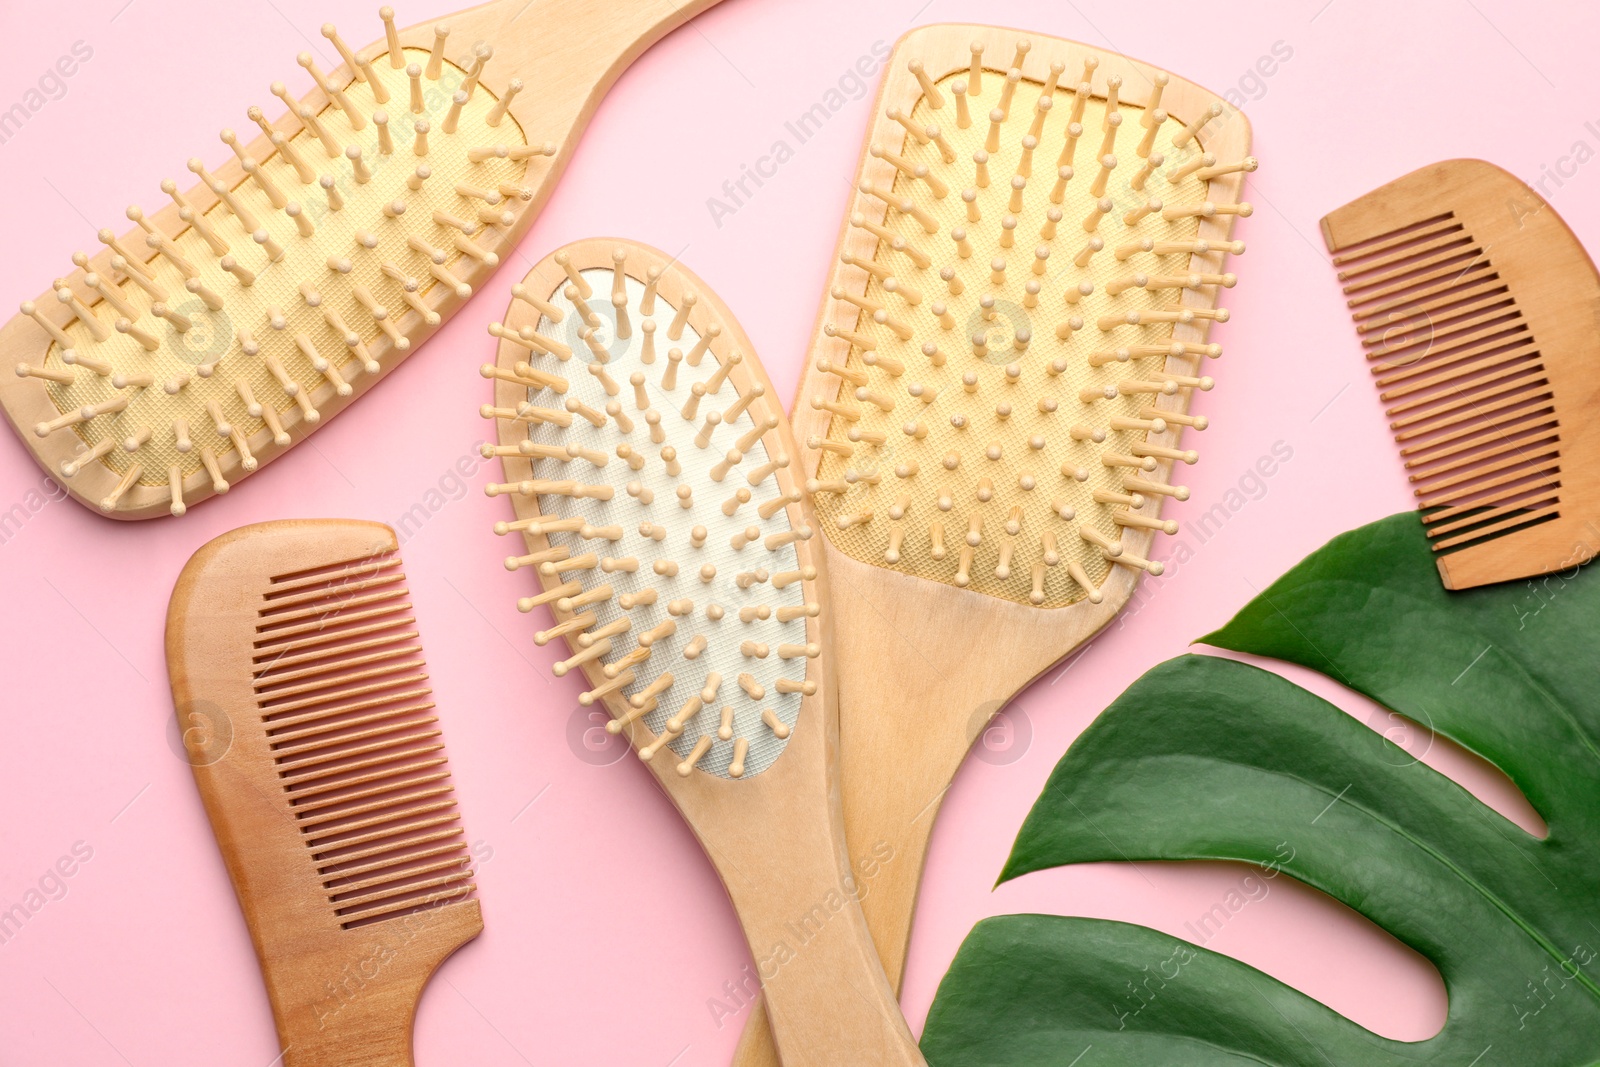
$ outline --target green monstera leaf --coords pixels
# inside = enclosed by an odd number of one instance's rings
[[[1305,882],[1363,914],[1435,963],[1449,992],[1448,1020],[1439,1035],[1415,1044],[1384,1039],[1247,965],[1146,928],[1098,920],[1032,915],[989,918],[971,932],[940,987],[922,1042],[932,1067],[1175,1065],[1579,1067],[1600,1061],[1600,579],[1588,571],[1452,594],[1442,589],[1417,517],[1406,513],[1342,535],[1289,572],[1204,643],[1311,667],[1475,752],[1507,773],[1547,822],[1548,837],[1535,838],[1333,706],[1273,673],[1220,657],[1189,655],[1162,664],[1141,678],[1088,728],[1059,763],[1020,832],[1001,880],[1064,864],[1124,860],[1230,860],[1256,864]]]

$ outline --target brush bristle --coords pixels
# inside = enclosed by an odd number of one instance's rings
[[[553,260],[566,268],[565,283],[541,290],[531,274],[503,325],[490,327],[522,360],[482,370],[525,390],[515,410],[486,409],[484,414],[527,426],[525,439],[486,450],[526,477],[487,487],[490,495],[514,495],[536,505],[538,517],[497,526],[497,533],[527,532],[531,553],[506,560],[508,569],[537,568],[546,592],[521,602],[525,611],[548,603],[558,622],[535,636],[539,645],[564,636],[574,654],[556,666],[559,675],[583,666],[592,683],[581,702],[603,701],[613,710],[613,733],[642,724],[652,739],[637,739],[647,761],[669,746],[684,777],[698,770],[722,777],[753,777],[779,758],[800,712],[802,697],[817,691],[808,665],[821,651],[811,634],[819,608],[805,596],[817,573],[802,563],[794,543],[812,536],[799,513],[781,411],[752,367],[756,357],[735,347],[736,324],[718,319],[663,256],[636,246],[624,246],[603,266],[587,266],[559,252]]]
[[[330,906],[346,929],[466,899],[474,894],[473,874],[400,560],[391,550],[273,579],[257,610],[253,689],[288,808],[312,857]]]
[[[1067,71],[1065,42],[1018,43],[1016,57],[1030,71],[993,72],[974,43],[973,67],[940,76],[916,59],[907,64],[917,82],[893,72],[913,98],[886,91],[886,111],[871,132],[816,366],[839,383],[797,402],[831,419],[808,444],[822,453],[810,488],[820,522],[835,546],[858,560],[1017,602],[1050,608],[1101,597],[1099,587],[1118,564],[1158,574],[1162,566],[1124,544],[1124,530],[1172,532],[1176,525],[1158,516],[1162,496],[1187,494],[1165,480],[1171,463],[1196,461],[1176,444],[1183,427],[1206,424],[1185,414],[1190,390],[1212,388],[1199,365],[1222,350],[1205,340],[1210,323],[1228,318],[1215,304],[1217,291],[1236,282],[1220,265],[1243,247],[1226,239],[1232,218],[1251,209],[1213,191],[1209,180],[1255,168],[1254,159],[1221,162],[1204,153],[1221,108],[1179,118],[1158,109],[1166,75],[1136,88],[1080,59]]]
[[[186,193],[170,180],[162,188],[173,202],[164,222],[134,206],[127,213],[139,226],[120,238],[101,230],[110,258],[73,257],[83,273],[55,282],[59,307],[22,306],[53,338],[40,365],[18,367],[19,375],[40,377],[61,416],[34,426],[37,436],[72,433],[82,440],[59,472],[70,479],[91,462],[105,465],[119,481],[99,505],[112,512],[136,485],[165,488],[174,514],[184,513],[187,499],[226,491],[234,479],[286,448],[405,354],[472,291],[466,280],[498,265],[498,249],[534,194],[526,183],[531,162],[554,149],[529,146],[518,124],[476,77],[491,53],[480,47],[469,70],[414,48],[398,68],[381,55],[346,85],[334,84],[306,52],[300,60],[334,97],[309,121],[289,114],[271,124],[257,107],[248,112],[260,138],[221,134],[236,155],[216,175],[196,158],[188,166],[202,181]],[[280,83],[272,91],[299,108]]]

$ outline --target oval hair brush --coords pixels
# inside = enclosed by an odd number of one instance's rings
[[[649,0],[497,0],[433,23],[398,30],[390,7],[381,8],[385,36],[357,52],[329,24],[321,32],[342,62],[327,72],[309,50],[298,57],[316,85],[298,100],[279,82],[270,88],[289,110],[277,118],[252,105],[244,132],[221,131],[230,154],[222,166],[189,159],[190,187],[164,179],[161,210],[128,207],[131,231],[99,230],[100,252],[73,255],[74,270],[31,301],[0,331],[0,362],[17,372],[0,378],[0,406],[35,458],[81,502],[120,519],[179,514],[269,462],[360,395],[431,335],[497,267],[543,206],[602,95],[643,49],[717,0],[660,5]]]
[[[1231,239],[1244,173],[1255,169],[1247,120],[1200,87],[1125,57],[1057,39],[980,26],[952,25],[916,29],[898,41],[881,88],[792,419],[829,566],[840,685],[840,762],[847,836],[853,857],[887,841],[899,856],[862,903],[887,974],[898,989],[929,835],[941,800],[972,742],[1019,689],[1101,629],[1127,601],[1143,573],[1162,573],[1150,550],[1154,534],[1177,529],[1159,514],[1166,497],[1186,498],[1172,471],[1198,459],[1178,441],[1185,428],[1205,429],[1206,419],[1188,414],[1192,392],[1213,387],[1202,365],[1222,351],[1207,339],[1210,323],[1228,319],[1217,297],[1235,282],[1225,258],[1244,249]],[[751,1019],[739,1063],[767,1060],[763,1029]]]
[[[1573,569],[1600,552],[1600,421],[1600,389],[1594,357],[1600,278],[1589,255],[1557,212],[1531,188],[1497,166],[1480,160],[1457,159],[1430,165],[1389,183],[1324,217],[1321,228],[1409,476],[1444,586],[1456,590]]]
[[[184,568],[170,601],[166,638],[169,675],[186,753],[251,934],[272,1006],[285,1067],[410,1067],[412,1020],[423,988],[440,962],[483,929],[466,839],[460,820],[394,532],[381,524],[343,520],[297,520],[260,524],[232,531],[203,546]]]
[[[732,899],[773,1007],[772,1026],[785,1064],[922,1064],[867,934],[856,898],[856,880],[883,876],[870,862],[853,870],[845,854],[833,761],[835,701],[822,562],[802,493],[787,423],[747,337],[713,293],[688,271],[654,249],[623,241],[593,240],[570,245],[543,261],[516,288],[506,321],[489,327],[501,339],[497,363],[481,368],[495,383],[495,402],[481,413],[500,422],[499,443],[484,452],[501,457],[507,480],[486,490],[510,498],[516,517],[495,530],[526,541],[505,566],[534,572],[543,591],[518,603],[525,612],[548,605],[555,622],[533,636],[540,646],[561,638],[571,652],[554,670],[585,677],[582,705],[602,704],[694,830]]]

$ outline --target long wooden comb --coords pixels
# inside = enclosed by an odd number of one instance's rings
[[[440,962],[483,929],[473,875],[393,531],[381,524],[341,520],[296,520],[248,526],[201,547],[181,574],[169,606],[166,642],[174,701],[190,762],[254,942],[275,1017],[285,1067],[410,1066],[412,1021],[421,991]]]
[[[1428,165],[1325,216],[1321,225],[1394,432],[1447,588],[1462,589],[1575,568],[1600,551],[1600,377],[1594,354],[1600,331],[1600,275],[1569,227],[1543,198],[1507,172],[1485,161],[1458,159]]]

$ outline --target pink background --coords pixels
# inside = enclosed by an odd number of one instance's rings
[[[984,915],[1039,910],[1142,922],[1180,936],[1248,872],[1225,865],[1107,865],[1046,872],[990,889],[1017,827],[1067,744],[1133,678],[1225,619],[1257,589],[1336,532],[1407,507],[1408,495],[1317,231],[1320,215],[1387,180],[1438,158],[1481,154],[1530,181],[1561,165],[1568,173],[1546,189],[1581,238],[1600,233],[1597,174],[1561,162],[1579,140],[1600,148],[1600,109],[1584,90],[1600,15],[1585,5],[1508,2],[1244,1],[1218,14],[1189,3],[729,0],[648,52],[612,91],[519,259],[377,393],[240,488],[181,519],[117,525],[68,502],[48,503],[0,545],[6,743],[0,746],[0,909],[17,900],[81,840],[94,855],[0,952],[0,1063],[269,1065],[278,1051],[253,954],[186,765],[175,753],[161,639],[167,596],[180,567],[204,540],[246,523],[299,515],[395,520],[444,483],[438,509],[403,547],[470,837],[478,842],[485,934],[444,966],[418,1011],[419,1064],[726,1064],[744,1017],[717,1027],[706,1004],[749,960],[721,887],[674,811],[633,762],[569,743],[578,684],[550,677],[555,648],[536,649],[490,528],[506,508],[447,476],[490,430],[475,411],[490,394],[475,368],[494,351],[483,324],[503,314],[507,286],[558,243],[599,234],[627,235],[681,254],[736,309],[781,389],[796,382],[871,99],[853,101],[719,229],[704,204],[879,41],[891,42],[914,24],[977,17],[1119,49],[1246,100],[1263,166],[1248,188],[1258,212],[1238,229],[1247,242],[1215,390],[1197,404],[1212,419],[1179,521],[1212,507],[1280,440],[1294,456],[1205,544],[1185,526],[1195,558],[1077,658],[1022,695],[1010,713],[1014,733],[960,773],[935,834],[903,1002],[915,1031],[961,938]],[[1,305],[34,295],[135,198],[149,206],[191,153],[221,161],[220,126],[240,126],[273,79],[308,86],[294,59],[330,18],[357,44],[381,33],[367,0],[150,0],[87,0],[67,6],[7,3],[0,12],[0,110],[11,106],[80,39],[94,55],[0,152]],[[1229,921],[1210,946],[1260,967],[1386,1036],[1420,1040],[1443,1024],[1444,992],[1434,968],[1350,911],[1284,879]],[[1515,790],[1439,742],[1410,735],[1415,749],[1525,824],[1537,823]],[[0,512],[40,489],[42,475],[8,434],[0,437]],[[1384,714],[1322,683],[1316,688],[1382,729]],[[1251,73],[1279,41],[1293,52],[1267,78]],[[445,14],[435,6],[406,2],[402,23]]]

